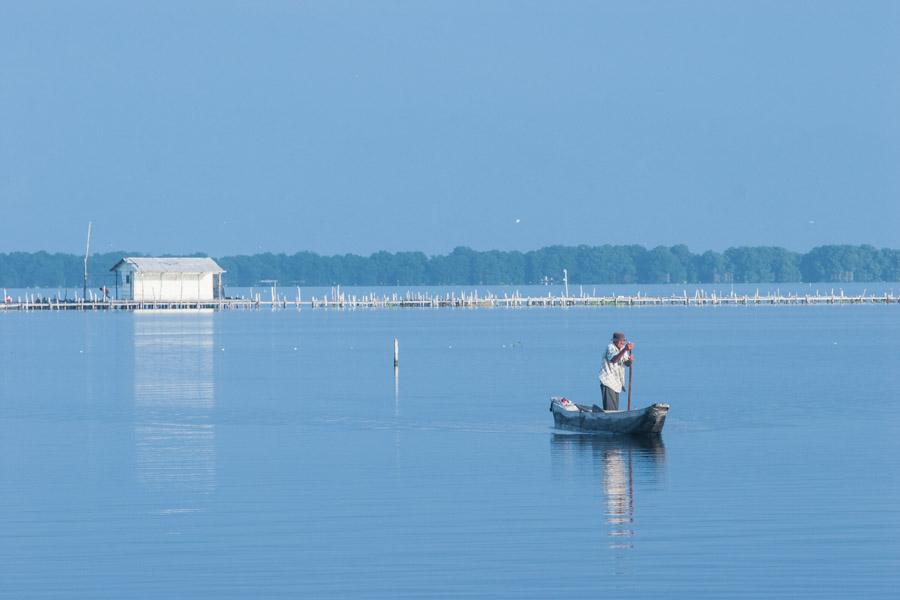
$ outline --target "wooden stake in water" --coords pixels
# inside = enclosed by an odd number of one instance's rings
[[[92,222],[89,222],[88,226],[87,237],[86,250],[84,259],[83,264],[83,296],[86,300],[87,296],[88,274],[88,264],[90,247],[92,228]]]
[[[399,363],[399,346],[398,339],[394,338],[393,362],[394,367],[398,367]]]

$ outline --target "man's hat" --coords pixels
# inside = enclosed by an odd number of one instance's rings
[[[625,334],[621,332],[614,332],[612,336],[613,341],[624,340],[626,339]]]

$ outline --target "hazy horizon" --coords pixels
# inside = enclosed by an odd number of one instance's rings
[[[752,248],[769,247],[778,247],[797,254],[805,254],[818,246],[870,246],[880,249],[896,250],[898,247],[882,246],[865,242],[841,244],[821,244],[807,248],[793,248],[780,245],[738,245],[721,248],[695,247],[688,244],[613,244],[605,241],[595,244],[551,244],[539,247],[502,249],[498,248],[483,248],[461,245],[456,245],[446,250],[430,252],[415,248],[401,248],[396,250],[384,249],[376,249],[369,252],[333,252],[327,253],[305,248],[276,251],[264,249],[253,252],[222,253],[218,254],[201,250],[190,250],[180,253],[175,253],[165,250],[151,252],[140,249],[129,249],[113,248],[109,249],[97,248],[93,240],[89,254],[121,253],[125,256],[186,256],[201,255],[217,258],[229,256],[250,256],[260,254],[279,254],[292,255],[308,252],[325,257],[331,256],[356,255],[366,257],[379,252],[399,253],[412,252],[420,252],[429,257],[443,256],[451,253],[458,247],[468,248],[476,252],[518,252],[525,253],[537,251],[554,246],[570,247],[587,246],[592,247],[637,245],[649,250],[662,246],[668,248],[680,245],[686,246],[694,254],[701,254],[710,251],[721,253],[731,248],[748,247]],[[16,249],[0,250],[0,253],[7,254],[18,252],[29,253],[46,252],[50,254],[65,254],[84,256],[85,248],[83,239],[81,248],[70,251],[41,248],[30,250]]]

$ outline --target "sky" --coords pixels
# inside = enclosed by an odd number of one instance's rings
[[[93,221],[93,249],[169,253],[207,252],[213,255],[310,251],[328,254],[415,250],[437,255],[465,245],[477,249],[528,250],[556,244],[687,244],[694,252],[743,245],[777,245],[801,252],[820,244],[845,243],[900,248],[900,2],[804,1],[690,2],[367,1],[55,2],[0,0],[0,251],[83,252],[87,223]]]

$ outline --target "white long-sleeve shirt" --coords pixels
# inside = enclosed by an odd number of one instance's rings
[[[623,391],[625,387],[625,368],[623,363],[630,358],[630,352],[626,351],[622,358],[616,364],[611,361],[621,350],[615,344],[610,343],[605,354],[599,377],[602,384],[614,391],[619,392]]]

